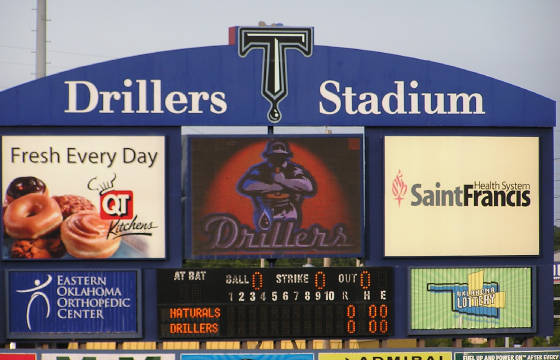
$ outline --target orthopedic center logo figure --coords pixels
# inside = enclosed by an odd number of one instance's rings
[[[250,168],[242,177],[238,184],[238,191],[245,196],[251,197],[254,207],[253,220],[257,231],[264,231],[269,230],[275,221],[290,221],[294,223],[295,229],[299,228],[302,218],[301,206],[304,198],[315,196],[317,189],[315,180],[303,167],[289,160],[293,155],[287,142],[275,139],[269,141],[262,156],[267,160]]]
[[[50,303],[48,298],[44,292],[38,291],[49,285],[52,281],[52,276],[49,274],[47,280],[41,284],[40,280],[36,279],[34,282],[35,287],[28,289],[20,290],[16,290],[16,292],[21,293],[32,293],[32,294],[27,305],[26,314],[26,321],[28,329],[32,331],[29,315],[30,317],[30,312],[33,303],[35,299],[39,297],[43,298],[46,304],[47,309],[46,313],[45,318],[48,318],[50,314]]]

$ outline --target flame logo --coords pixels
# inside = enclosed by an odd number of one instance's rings
[[[400,169],[399,170],[397,174],[392,183],[392,193],[394,197],[398,202],[399,207],[407,191],[407,186],[403,179],[403,175]]]

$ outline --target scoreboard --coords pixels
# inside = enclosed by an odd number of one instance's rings
[[[286,268],[200,269],[158,269],[157,276],[159,339],[209,339],[304,338],[334,338],[387,337],[393,334],[393,270],[389,267],[367,267],[363,268],[334,267],[330,268]]]

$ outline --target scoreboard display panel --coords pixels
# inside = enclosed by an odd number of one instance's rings
[[[248,339],[267,338],[271,339],[292,338],[356,338],[387,337],[393,334],[393,270],[389,267],[334,267],[330,268],[269,268],[195,269],[157,269],[159,339]]]

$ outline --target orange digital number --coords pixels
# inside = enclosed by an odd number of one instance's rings
[[[315,273],[314,280],[314,282],[316,289],[321,290],[325,288],[326,284],[326,276],[324,272],[322,271],[317,271],[319,272]]]
[[[347,333],[351,334],[355,333],[356,329],[356,324],[354,319],[356,315],[356,310],[355,305],[351,304],[347,305],[346,312],[347,318],[348,318],[346,327]]]
[[[377,309],[376,305],[373,305],[373,304],[369,306],[368,313],[369,318],[373,319],[374,318],[377,316]]]
[[[383,319],[385,320],[381,320],[380,325],[380,332],[384,334],[387,333],[388,329],[388,324],[387,320]]]
[[[382,304],[380,307],[380,317],[384,319],[387,318],[388,312],[388,308],[386,304]]]
[[[355,332],[356,328],[355,321],[356,320],[351,319],[347,321],[347,333],[350,334],[356,333]]]
[[[251,277],[251,282],[252,288],[256,291],[261,290],[263,287],[263,276],[261,272],[257,271],[255,273],[254,271]]]
[[[356,312],[355,305],[351,304],[349,305],[348,305],[346,310],[347,316],[348,318],[353,319],[355,316]]]
[[[374,334],[377,333],[377,321],[375,320],[370,320],[369,323],[368,329],[370,333]]]
[[[385,304],[381,304],[378,309],[376,305],[373,304],[368,307],[368,315],[370,319],[368,329],[370,333],[374,334],[378,332],[385,334],[388,332],[388,322],[386,319],[388,316],[388,306]],[[377,318],[378,314],[381,319],[378,323]]]
[[[371,285],[371,275],[369,271],[363,270],[360,274],[360,284],[361,288],[365,290],[369,288]]]

